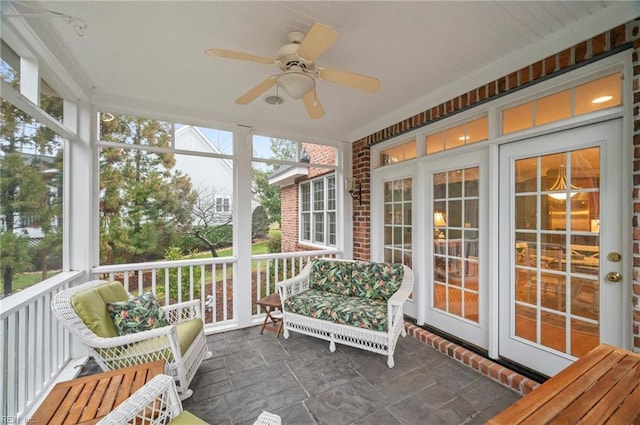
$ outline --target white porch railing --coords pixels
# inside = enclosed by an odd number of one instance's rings
[[[50,306],[52,297],[60,291],[67,288],[82,277],[83,272],[64,272],[42,283],[25,289],[0,301],[0,423],[20,423],[21,418],[47,389],[67,363],[71,360],[71,336],[53,317]]]
[[[323,250],[321,251],[314,251],[296,252],[273,254],[264,254],[252,256],[252,313],[254,317],[261,317],[265,314],[259,310],[256,302],[263,297],[276,292],[276,283],[294,276],[312,259],[322,257],[330,257],[335,258],[341,256],[342,252],[335,250]]]
[[[152,291],[163,305],[192,300],[200,300],[205,324],[207,328],[229,325],[234,322],[233,299],[234,288],[233,283],[233,268],[237,261],[235,257],[214,258],[165,261],[104,266],[96,267],[91,270],[94,279],[117,280],[121,282],[130,293],[137,294],[148,291]]]
[[[225,257],[104,266],[97,267],[91,270],[92,277],[83,276],[82,272],[70,272],[62,273],[47,281],[33,286],[0,301],[0,423],[22,420],[21,416],[32,409],[34,403],[44,394],[63,368],[72,358],[71,337],[52,315],[50,306],[52,297],[58,292],[82,281],[93,279],[120,280],[127,290],[135,294],[147,291],[153,291],[164,305],[189,300],[200,300],[207,332],[213,332],[223,329],[233,329],[237,324],[234,300],[234,268],[237,264],[237,257]],[[323,250],[252,256],[252,280],[251,299],[253,319],[258,320],[265,316],[254,303],[261,298],[275,292],[275,283],[296,275],[312,258],[341,256],[343,252],[335,250]]]

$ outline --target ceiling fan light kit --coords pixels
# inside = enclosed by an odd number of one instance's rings
[[[300,99],[307,93],[315,88],[315,82],[314,78],[303,72],[296,70],[289,70],[280,75],[278,79],[278,83],[293,99]]]
[[[248,104],[276,85],[283,88],[292,99],[302,99],[308,115],[311,119],[317,119],[324,116],[324,110],[318,98],[316,90],[316,79],[318,79],[372,93],[378,90],[380,86],[380,82],[377,78],[341,70],[325,67],[316,67],[315,60],[329,47],[336,41],[338,33],[326,24],[314,23],[306,34],[291,31],[288,35],[288,43],[280,48],[275,59],[249,53],[241,52],[218,48],[211,48],[204,51],[207,55],[231,59],[241,60],[270,65],[277,64],[282,72],[271,76],[238,98],[235,102],[241,105]]]

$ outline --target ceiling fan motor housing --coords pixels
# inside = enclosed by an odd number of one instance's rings
[[[313,61],[308,61],[298,56],[297,52],[301,42],[304,38],[304,34],[297,32],[291,32],[288,37],[289,43],[281,47],[278,51],[277,56],[277,60],[280,65],[279,66],[282,71],[286,71],[292,69],[296,69],[301,72],[313,71],[314,67]]]

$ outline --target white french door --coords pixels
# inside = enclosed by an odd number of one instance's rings
[[[425,217],[425,267],[424,316],[424,322],[484,349],[488,348],[488,305],[487,264],[488,260],[487,237],[488,214],[486,209],[489,189],[488,179],[489,159],[489,149],[483,148],[475,151],[436,159],[425,160],[421,165],[420,178],[424,181]]]
[[[622,122],[618,119],[502,145],[499,152],[500,191],[499,196],[499,355],[551,377],[602,341],[619,347],[625,344],[623,330],[628,325],[623,300],[624,288],[628,288],[630,276],[623,276],[627,259],[622,253],[622,193],[621,188]]]

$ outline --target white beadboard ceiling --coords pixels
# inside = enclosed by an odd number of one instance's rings
[[[23,17],[90,99],[103,110],[144,114],[191,124],[253,126],[256,133],[307,140],[352,141],[568,47],[640,15],[640,2],[580,1],[519,1],[373,2],[198,1],[38,1],[12,4],[21,11],[33,11],[33,5],[82,18],[87,24],[83,37],[78,36],[72,27],[59,18]],[[205,48],[216,47],[239,50],[273,58],[291,31],[306,32],[313,22],[325,23],[339,32],[338,40],[317,60],[318,64],[374,76],[381,80],[381,89],[373,95],[319,80],[316,90],[327,114],[320,120],[309,119],[301,102],[285,97],[285,103],[278,106],[267,105],[262,96],[247,106],[235,105],[234,100],[246,91],[277,71],[278,67],[205,56]],[[18,18],[3,17],[3,24],[17,25]],[[266,93],[275,95],[275,88]]]

